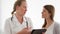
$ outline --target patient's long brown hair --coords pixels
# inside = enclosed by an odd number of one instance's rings
[[[53,19],[55,10],[54,6],[50,5],[45,5],[44,8],[47,9],[50,14],[51,14],[50,18],[53,22],[55,20]],[[47,23],[45,18],[45,21],[42,27],[45,27]]]

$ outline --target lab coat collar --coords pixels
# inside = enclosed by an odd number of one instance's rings
[[[19,23],[19,22],[15,14],[13,16],[13,20]],[[23,23],[27,22],[26,21],[26,19],[24,15],[23,17]]]

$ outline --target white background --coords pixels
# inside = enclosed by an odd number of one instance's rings
[[[60,3],[59,5],[60,1],[60,0],[27,0],[28,7],[27,5],[28,10],[25,16],[30,17],[33,23],[33,29],[37,29],[41,28],[44,22],[44,20],[42,18],[41,13],[43,9],[43,6],[47,4],[49,4],[54,5],[54,6],[56,10],[55,11],[55,15],[54,20],[58,22],[59,24],[60,22]],[[13,11],[13,7],[15,0],[0,0],[0,30],[4,31],[3,28],[4,30],[4,26],[5,20],[9,17],[11,17],[11,12]]]

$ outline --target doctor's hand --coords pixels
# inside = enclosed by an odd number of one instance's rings
[[[30,32],[31,28],[24,28],[23,30],[17,33],[18,34],[31,34],[31,30]]]

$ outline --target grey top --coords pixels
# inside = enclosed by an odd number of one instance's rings
[[[56,22],[55,21],[54,27],[53,34],[60,34],[60,24],[59,24]]]
[[[47,29],[48,30],[44,33],[47,34],[60,34],[60,26],[57,22],[53,22]]]

